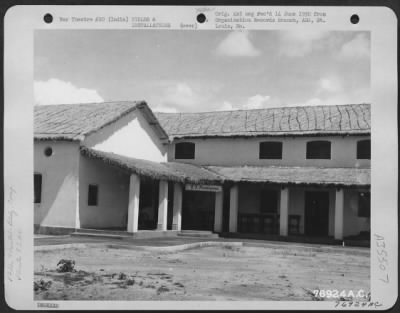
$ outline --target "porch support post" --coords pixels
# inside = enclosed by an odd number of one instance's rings
[[[239,190],[237,183],[231,187],[230,192],[230,202],[229,223],[229,232],[237,232],[238,216],[238,206],[239,194],[238,190]]]
[[[164,180],[160,180],[159,185],[159,200],[158,215],[158,219],[157,230],[167,231],[167,217],[168,197],[168,182]]]
[[[181,217],[182,211],[182,185],[179,183],[175,183],[174,185],[174,189],[173,210],[173,215],[172,230],[182,231],[181,230],[181,221],[182,215]]]
[[[131,174],[130,178],[129,193],[128,215],[127,230],[129,232],[137,232],[138,230],[139,207],[140,182],[140,178],[139,176],[135,174]]]
[[[217,232],[222,232],[223,209],[223,191],[221,191],[215,193],[215,207],[214,226],[214,231]]]
[[[279,234],[282,236],[287,236],[288,234],[288,223],[289,203],[289,189],[287,186],[281,188],[280,197],[280,227]]]
[[[337,190],[336,188],[335,208],[334,229],[334,239],[341,240],[343,239],[343,226],[344,218],[343,220],[344,212],[344,192],[342,188],[338,188]]]

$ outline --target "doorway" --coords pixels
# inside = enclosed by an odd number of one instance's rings
[[[305,192],[305,235],[312,236],[328,236],[329,226],[329,192],[321,192]]]
[[[214,218],[215,196],[215,192],[195,191],[191,191],[183,190],[182,217],[182,229],[187,230],[202,230],[213,231],[214,227]]]
[[[145,179],[141,179],[139,199],[139,209],[138,230],[153,230],[157,228],[158,214],[158,204],[159,184],[159,180]]]

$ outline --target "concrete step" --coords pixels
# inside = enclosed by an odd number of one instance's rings
[[[181,230],[181,233],[192,233],[207,234],[213,234],[213,232],[212,231],[202,230],[192,230],[184,229],[186,230]]]
[[[80,232],[74,232],[70,234],[70,235],[74,237],[87,237],[103,239],[117,239],[121,240],[129,237],[129,235],[128,234],[124,235],[118,234],[102,233],[98,233]]]
[[[76,237],[76,236],[106,239],[116,239],[127,240],[138,239],[157,238],[172,237],[176,237],[178,232],[169,230],[170,231],[150,230],[140,230],[134,233],[130,233],[125,231],[99,230],[91,229],[80,229],[70,235]]]
[[[125,230],[104,229],[95,229],[81,228],[76,230],[76,233],[87,234],[104,234],[119,235],[123,235],[125,236],[130,234]]]
[[[186,230],[182,230],[181,232],[177,234],[178,236],[183,237],[188,237],[205,238],[219,238],[219,235],[210,231],[196,231]]]

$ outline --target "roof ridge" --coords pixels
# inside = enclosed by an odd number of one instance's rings
[[[159,112],[155,111],[154,114],[177,115],[197,114],[206,113],[216,114],[220,113],[235,112],[249,112],[269,110],[278,109],[283,109],[302,108],[335,107],[341,107],[352,106],[350,107],[361,105],[372,105],[369,103],[361,102],[363,103],[338,104],[331,105],[325,104],[327,105],[293,105],[277,106],[265,108],[251,109],[244,109],[230,110],[208,111],[186,112]]]
[[[207,168],[211,167],[222,168],[274,168],[303,169],[324,169],[328,170],[337,169],[345,169],[352,170],[350,169],[365,170],[371,170],[371,168],[369,167],[333,167],[313,166],[289,166],[269,165],[251,165],[245,164],[247,165],[234,165],[230,166],[218,165],[200,165]]]
[[[69,103],[53,104],[39,105],[35,105],[35,108],[46,107],[51,107],[70,106],[91,106],[108,104],[126,104],[139,105],[147,102],[144,100],[124,100],[122,101],[108,101],[98,102],[78,103]]]

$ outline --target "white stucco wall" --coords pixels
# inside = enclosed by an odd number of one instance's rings
[[[306,166],[329,167],[370,167],[370,160],[357,160],[356,156],[357,146],[357,141],[371,138],[368,136],[353,136],[343,137],[335,136],[317,137],[283,137],[277,138],[273,137],[245,138],[215,138],[184,140],[176,140],[168,147],[168,157],[169,161],[175,161],[175,143],[182,142],[195,142],[195,160],[176,160],[182,162],[206,165],[233,166],[247,165],[262,166],[267,166],[271,165],[280,166]],[[306,143],[312,140],[326,140],[331,141],[331,160],[306,160]],[[280,141],[283,143],[282,152],[282,160],[277,160],[259,159],[259,143],[263,141]]]
[[[78,204],[79,166],[79,143],[75,142],[59,141],[34,141],[34,172],[42,175],[42,195],[40,204],[34,204],[34,224],[43,226],[76,228]],[[53,148],[53,154],[49,157],[45,156],[44,151],[47,146]]]
[[[332,188],[327,189],[298,187],[290,187],[289,192],[289,214],[301,215],[300,224],[300,233],[304,235],[305,213],[305,191],[325,191],[329,192],[329,228],[328,233],[330,237],[334,235],[335,196],[336,190]],[[368,218],[358,217],[358,192],[366,190],[349,189],[344,190],[344,236],[357,235],[362,231],[366,231],[370,230],[370,226]],[[260,195],[261,185],[251,184],[240,184],[239,191],[239,213],[260,213]],[[279,187],[270,186],[271,189],[279,189]]]
[[[99,160],[89,159],[81,155],[80,160],[80,178],[79,189],[80,223],[82,228],[113,228],[118,227],[126,228],[127,224],[128,203],[129,195],[129,174],[108,165]],[[88,188],[89,184],[98,185],[98,206],[88,206]]]
[[[107,152],[111,152],[129,157],[137,158],[159,162],[167,160],[167,147],[162,144],[159,138],[153,129],[139,111],[135,110],[114,123],[107,126],[93,134],[86,137],[82,144],[88,147]]]

